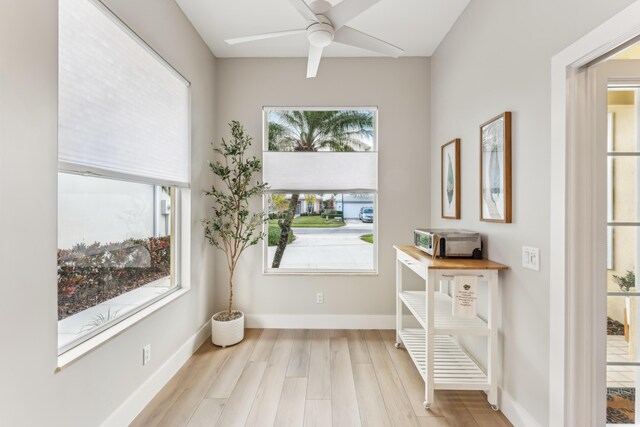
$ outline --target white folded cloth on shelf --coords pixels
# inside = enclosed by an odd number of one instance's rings
[[[468,318],[472,318],[476,317],[477,313],[476,309],[478,276],[454,276],[454,289],[452,311],[452,315],[456,317]]]

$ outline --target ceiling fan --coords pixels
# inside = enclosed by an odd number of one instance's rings
[[[316,76],[324,48],[335,42],[364,49],[397,58],[404,50],[378,39],[344,25],[381,0],[344,0],[333,7],[327,0],[316,0],[309,4],[302,0],[288,0],[307,21],[307,28],[268,33],[224,40],[230,45],[297,34],[305,33],[310,45],[309,49],[307,69],[307,78],[312,78]]]

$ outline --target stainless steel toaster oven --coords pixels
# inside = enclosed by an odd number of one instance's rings
[[[438,257],[442,258],[449,257],[460,257],[482,259],[482,241],[479,233],[466,230],[446,229],[416,229],[414,232],[414,244],[417,248],[434,257]]]

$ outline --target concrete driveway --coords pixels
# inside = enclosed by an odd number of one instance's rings
[[[297,239],[286,247],[280,268],[295,269],[363,270],[373,270],[373,255],[374,245],[361,240],[360,235],[371,234],[373,230],[373,224],[364,224],[358,220],[346,220],[346,226],[338,228],[309,228],[293,227]],[[271,264],[276,247],[268,247],[268,264]]]

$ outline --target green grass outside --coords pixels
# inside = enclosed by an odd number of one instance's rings
[[[373,244],[374,240],[373,234],[366,234],[361,236],[360,235],[360,239],[368,243]]]
[[[345,226],[344,220],[337,221],[333,219],[325,219],[319,216],[300,216],[293,219],[292,227],[324,228],[336,228]],[[277,226],[278,220],[271,220],[269,223],[270,226],[275,225]]]

